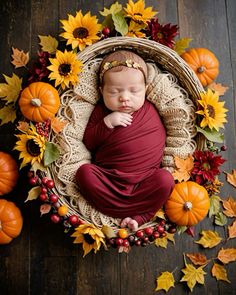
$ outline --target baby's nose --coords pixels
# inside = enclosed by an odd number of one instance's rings
[[[120,102],[124,102],[129,100],[128,95],[124,94],[121,94],[119,98]]]

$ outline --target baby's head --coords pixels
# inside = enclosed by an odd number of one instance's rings
[[[119,50],[106,56],[102,62],[99,76],[101,85],[100,90],[103,96],[104,102],[107,108],[113,111],[119,111],[131,113],[141,108],[145,100],[146,85],[147,73],[147,67],[145,61],[141,57],[134,53],[130,51],[123,50]]]

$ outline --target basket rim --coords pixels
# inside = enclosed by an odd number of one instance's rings
[[[177,77],[181,85],[185,88],[187,88],[189,93],[192,97],[193,102],[196,104],[201,92],[204,92],[204,89],[200,81],[195,73],[191,67],[181,58],[177,52],[170,48],[155,41],[147,39],[142,38],[124,37],[114,37],[110,38],[104,39],[87,47],[81,52],[77,53],[77,58],[81,60],[84,64],[97,56],[103,56],[111,52],[121,49],[126,49],[135,51],[142,56],[142,55],[146,55],[148,59],[160,64],[163,68]]]

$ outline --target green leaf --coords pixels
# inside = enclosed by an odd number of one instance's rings
[[[110,13],[108,16],[106,16],[102,24],[103,28],[106,27],[110,29],[110,31],[114,30],[114,25],[113,21],[112,16]]]
[[[223,226],[227,224],[227,218],[222,212],[218,212],[215,216],[215,218],[214,222],[216,225]]]
[[[0,126],[9,122],[14,122],[16,118],[16,111],[12,105],[10,106],[11,105],[7,106],[6,106],[1,109],[0,110],[0,117],[1,123],[0,121]]]
[[[37,199],[40,194],[41,190],[41,187],[39,186],[35,186],[37,187],[34,187],[28,192],[28,196],[26,200],[25,201],[25,202]]]
[[[179,235],[183,233],[187,230],[187,226],[177,226],[176,228],[177,232]]]
[[[113,20],[116,31],[122,35],[123,36],[125,36],[128,32],[128,25],[122,12],[120,12],[118,13],[112,14],[112,20]]]
[[[212,215],[216,215],[220,210],[220,200],[221,200],[219,196],[213,195],[210,198],[210,202],[209,217],[212,217]]]
[[[201,133],[209,140],[213,142],[222,143],[223,143],[224,139],[224,134],[222,134],[215,130],[216,129],[211,130],[208,128],[203,129],[198,126],[196,126],[197,130],[197,132]]]
[[[101,15],[106,17],[106,16],[120,12],[122,9],[122,5],[117,2],[115,2],[115,3],[111,5],[109,9],[108,9],[104,7],[104,10],[103,11],[99,11],[99,12]]]
[[[46,145],[46,149],[44,153],[43,162],[44,162],[44,166],[48,166],[49,165],[53,162],[59,157],[60,153],[60,152],[55,144],[51,143],[52,142],[47,142]]]

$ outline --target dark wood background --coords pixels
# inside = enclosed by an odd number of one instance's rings
[[[213,258],[222,245],[211,250],[203,250],[197,244],[193,243],[193,238],[187,235],[176,236],[176,245],[169,244],[168,249],[157,248],[153,245],[143,248],[133,247],[129,254],[118,254],[115,248],[109,251],[101,250],[96,255],[90,254],[83,260],[81,247],[73,244],[71,238],[63,232],[62,227],[51,224],[47,216],[41,218],[36,201],[25,204],[27,185],[23,175],[17,186],[11,194],[3,197],[16,202],[23,212],[24,224],[22,234],[10,244],[5,246],[0,246],[0,295],[19,295],[34,294],[56,295],[75,294],[93,295],[111,294],[134,295],[143,294],[148,295],[155,294],[155,278],[163,271],[172,271],[177,267],[175,273],[176,281],[182,277],[180,270],[184,265],[182,252],[201,252]],[[227,160],[223,170],[230,172],[236,166],[235,101],[236,67],[236,0],[146,0],[147,5],[151,5],[159,11],[159,18],[162,23],[170,22],[180,26],[180,37],[187,37],[194,38],[190,47],[206,47],[213,51],[220,61],[220,74],[217,81],[230,87],[225,95],[226,106],[229,110],[228,115],[228,122],[225,132],[226,144],[228,148],[224,155]],[[92,14],[97,14],[104,6],[108,7],[115,1],[111,0],[98,1],[84,0],[0,0],[0,73],[12,75],[13,67],[10,63],[11,46],[30,52],[31,57],[35,57],[38,49],[38,35],[51,35],[56,37],[61,29],[58,19],[66,19],[68,13],[75,15],[76,11],[80,9],[85,13],[90,10]],[[196,285],[192,294],[236,295],[236,266],[234,262],[227,266],[228,276],[232,283],[218,282],[210,274],[210,266],[205,267],[207,274],[204,286]],[[11,133],[15,128],[9,124],[0,128],[0,149],[6,151],[11,150],[13,145],[13,137]],[[189,294],[188,288],[182,283],[177,283],[175,288],[170,290],[168,294]],[[222,191],[222,197],[226,198],[230,195],[235,196],[235,190],[226,183]],[[197,233],[202,229],[214,229],[211,221],[207,219],[197,227]],[[225,233],[224,228],[216,228],[223,237]],[[235,247],[235,239],[227,244]],[[15,71],[18,75],[22,74],[22,69]],[[118,1],[123,5],[127,1]],[[0,82],[5,82],[1,75]],[[159,291],[157,294],[165,294]]]

